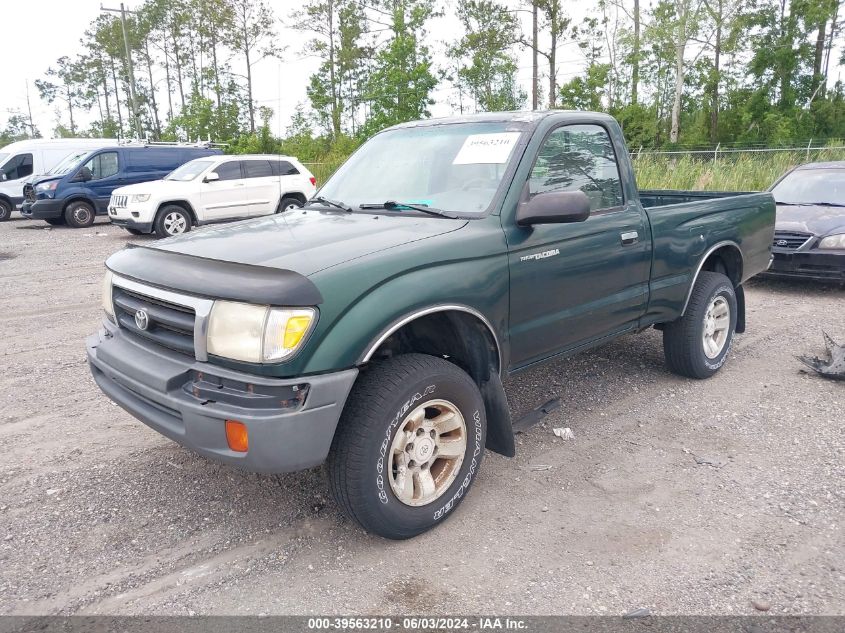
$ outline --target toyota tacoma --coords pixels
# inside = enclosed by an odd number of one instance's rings
[[[775,219],[773,195],[637,190],[632,164],[617,121],[603,114],[559,111],[539,113],[497,113],[406,123],[380,132],[361,147],[302,209],[193,232],[153,244],[131,245],[107,258],[103,294],[103,327],[86,342],[92,376],[106,395],[148,426],[205,457],[256,472],[281,473],[327,464],[328,483],[340,509],[366,529],[391,539],[409,538],[435,526],[453,513],[477,477],[485,448],[510,457],[515,453],[514,430],[502,381],[516,373],[651,327],[661,330],[666,364],[675,374],[700,379],[714,375],[726,361],[735,333],[745,330],[744,281],[769,267]]]

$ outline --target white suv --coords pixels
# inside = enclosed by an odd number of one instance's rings
[[[161,180],[121,187],[113,191],[108,208],[109,220],[134,234],[155,232],[158,236],[165,237],[188,232],[192,226],[272,214],[300,207],[315,193],[316,179],[297,159],[286,156],[260,155],[224,155],[199,158],[186,163]]]

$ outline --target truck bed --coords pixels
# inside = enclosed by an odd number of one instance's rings
[[[718,199],[752,194],[757,192],[712,191],[665,190],[640,190],[639,193],[642,206],[648,208],[678,204],[683,204],[705,200]]]

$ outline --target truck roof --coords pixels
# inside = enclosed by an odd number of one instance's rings
[[[566,110],[544,110],[540,111],[511,111],[478,113],[411,121],[386,128],[389,130],[416,127],[467,123],[490,122],[512,122],[526,124],[530,127],[534,127],[541,121],[549,117],[562,115],[575,120],[583,118],[584,119],[614,121],[613,117],[604,113],[586,111]]]

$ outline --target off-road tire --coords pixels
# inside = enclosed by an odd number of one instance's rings
[[[12,214],[13,206],[12,204],[5,200],[0,199],[0,221],[5,221],[9,220]]]
[[[74,228],[83,228],[91,226],[94,222],[96,215],[95,209],[89,203],[82,201],[73,201],[66,206],[64,212],[64,217],[66,224]]]
[[[666,324],[663,331],[664,356],[668,368],[674,373],[687,377],[701,379],[708,378],[715,374],[725,362],[732,346],[737,320],[737,304],[735,288],[729,278],[720,273],[702,271],[699,275],[694,287],[684,316],[675,321]],[[722,297],[729,307],[729,326],[726,340],[719,354],[713,358],[709,358],[705,352],[703,339],[707,312],[717,297]]]
[[[178,205],[166,205],[158,211],[154,225],[154,230],[156,235],[163,238],[186,233],[190,231],[192,227],[192,219],[190,213],[182,207]],[[169,232],[166,226],[167,218],[175,214],[180,214],[184,220],[184,230],[178,233]]]
[[[297,198],[288,196],[281,199],[276,209],[275,213],[282,213],[286,211],[290,211],[295,209],[302,208],[304,205],[302,201]]]
[[[452,514],[467,493],[479,470],[484,450],[486,435],[485,407],[480,391],[472,378],[457,366],[441,358],[420,354],[407,354],[374,363],[361,372],[346,403],[334,437],[327,464],[330,488],[337,503],[347,516],[369,531],[390,539],[408,539],[430,529]],[[454,405],[464,419],[467,439],[462,462],[453,481],[436,499],[425,505],[410,506],[399,500],[391,487],[388,452],[398,430],[409,413],[422,404],[435,400],[446,401]]]

